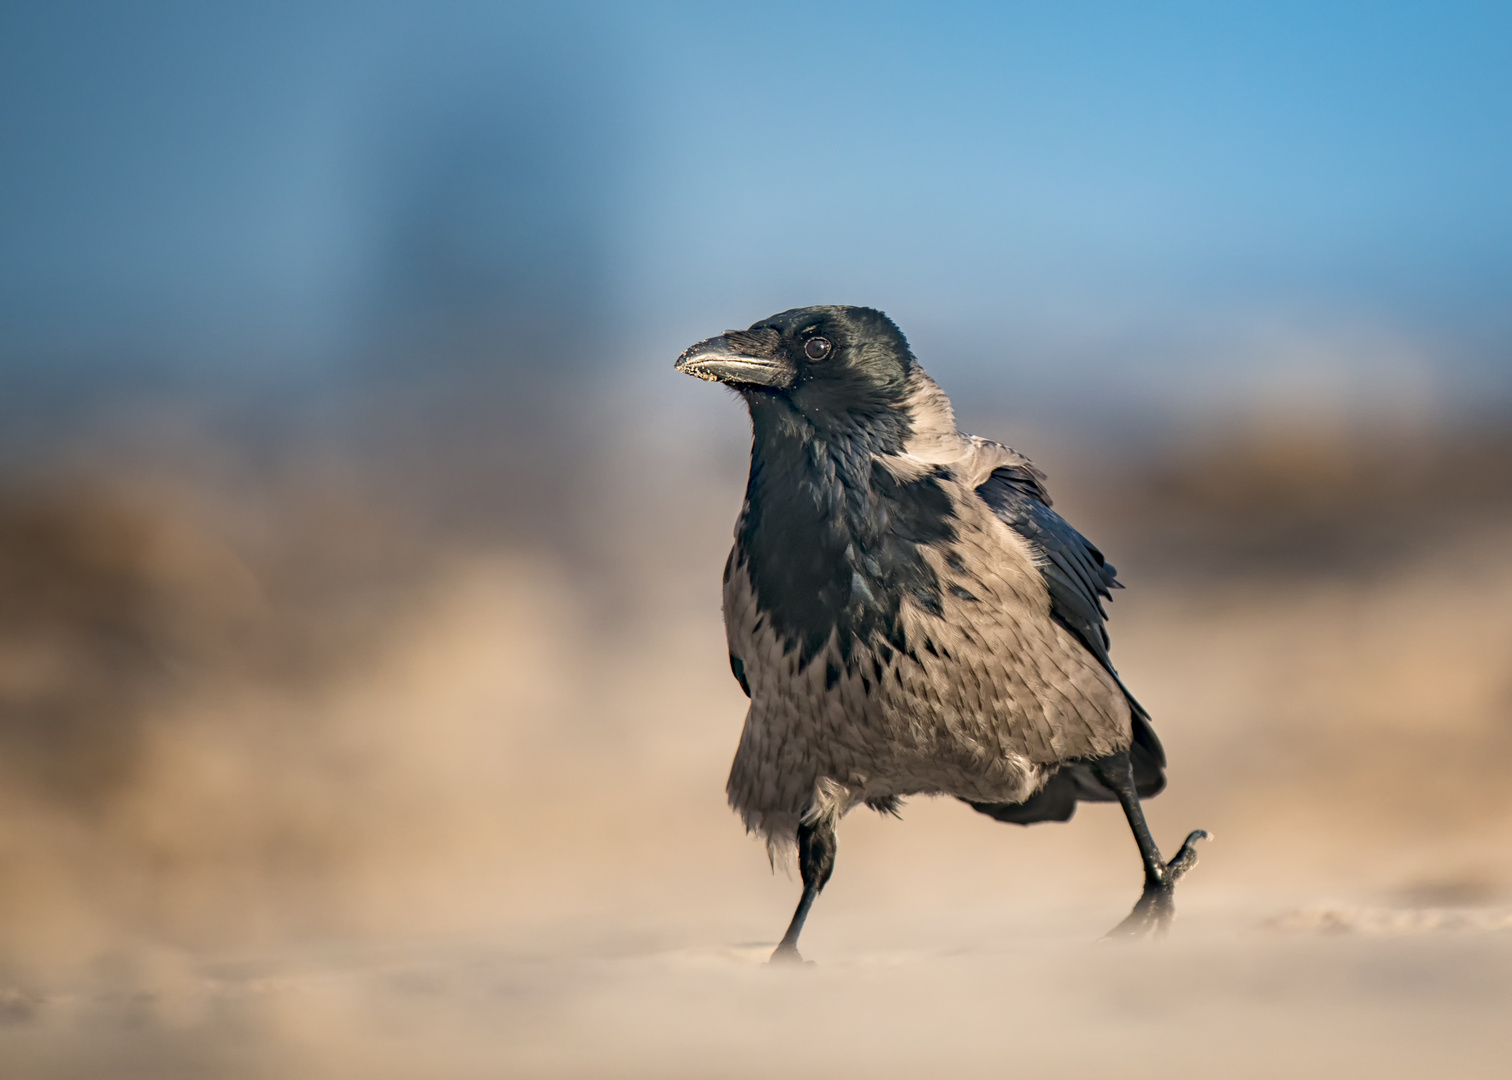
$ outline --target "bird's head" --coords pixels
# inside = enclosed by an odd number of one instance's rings
[[[874,424],[880,418],[903,411],[911,390],[910,377],[917,366],[904,336],[889,318],[875,309],[850,306],[818,306],[788,310],[756,323],[746,330],[729,331],[691,346],[676,360],[675,369],[698,378],[725,383],[743,394],[755,414],[766,404],[787,406],[821,429]]]

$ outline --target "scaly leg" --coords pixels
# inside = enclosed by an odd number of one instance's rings
[[[1160,937],[1167,932],[1175,913],[1173,896],[1176,881],[1197,863],[1196,841],[1209,838],[1205,830],[1196,830],[1189,834],[1175,857],[1165,863],[1147,825],[1136,789],[1130,759],[1126,752],[1092,763],[1098,778],[1114,792],[1123,808],[1139,848],[1145,869],[1145,881],[1142,895],[1129,915],[1106,936],[1111,937],[1142,937],[1153,931]]]
[[[829,879],[833,871],[837,848],[836,834],[832,822],[822,822],[815,825],[801,824],[797,830],[799,868],[803,883],[803,892],[790,924],[782,940],[770,958],[771,963],[803,962],[797,948],[797,941],[813,903]]]

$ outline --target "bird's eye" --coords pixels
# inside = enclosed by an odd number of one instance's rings
[[[833,349],[831,343],[828,339],[821,337],[812,337],[804,345],[805,355],[811,360],[817,361],[825,359]]]

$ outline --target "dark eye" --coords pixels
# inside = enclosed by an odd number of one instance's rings
[[[811,360],[822,360],[828,357],[832,350],[831,342],[827,339],[822,337],[812,337],[804,345],[805,355]]]

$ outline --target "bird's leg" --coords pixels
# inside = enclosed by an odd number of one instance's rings
[[[1173,896],[1176,881],[1197,863],[1196,841],[1209,837],[1203,829],[1189,834],[1175,857],[1168,862],[1164,861],[1147,825],[1136,788],[1129,754],[1125,752],[1092,764],[1098,778],[1115,793],[1124,811],[1140,850],[1145,870],[1145,880],[1142,895],[1129,915],[1106,936],[1110,937],[1142,937],[1153,931],[1159,936],[1166,933],[1175,913]]]
[[[797,830],[798,858],[803,887],[803,892],[795,912],[783,938],[770,958],[770,962],[803,962],[797,948],[797,941],[813,902],[825,886],[833,871],[837,848],[835,829],[832,822],[822,821],[814,825],[800,824]]]

